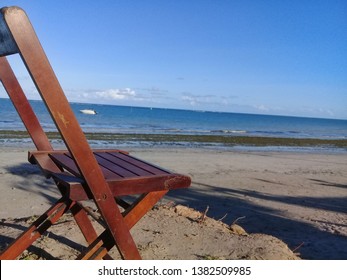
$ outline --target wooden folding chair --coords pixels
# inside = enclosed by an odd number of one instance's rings
[[[110,259],[108,252],[115,245],[123,259],[141,259],[135,243],[130,233],[130,229],[171,189],[184,188],[189,187],[191,182],[189,177],[171,172],[131,156],[126,152],[118,150],[92,150],[75,116],[53,71],[31,24],[24,11],[17,7],[6,7],[1,9],[0,18],[0,79],[20,116],[37,149],[38,150],[29,152],[29,161],[39,166],[46,177],[52,178],[56,184],[61,194],[61,198],[0,254],[0,259],[15,259],[63,215],[68,211],[72,213],[89,246],[80,254],[79,259]],[[19,53],[59,132],[68,150],[54,150],[32,109],[5,56]],[[93,200],[105,225],[105,229],[99,236],[92,224],[86,208],[80,202],[85,200]],[[135,200],[131,203],[125,201],[125,197],[130,195],[137,195]]]

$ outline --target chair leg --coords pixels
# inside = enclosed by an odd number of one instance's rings
[[[109,230],[105,230],[94,240],[86,250],[77,257],[78,260],[87,260],[108,259],[113,259],[108,255],[108,251],[115,245],[115,242]]]
[[[163,191],[153,192],[141,195],[135,202],[122,213],[124,217],[124,221],[129,230],[163,197],[168,191]],[[91,243],[87,250],[80,255],[77,259],[100,259],[106,256],[108,251],[116,244],[109,231],[106,230],[96,238],[93,243]]]
[[[8,246],[0,255],[0,260],[10,260],[15,259],[47,230],[51,226],[58,221],[60,217],[64,214],[73,206],[73,201],[61,198],[63,199],[58,200],[55,204],[42,215],[25,231]]]
[[[163,191],[159,191],[148,193],[142,195],[129,207],[122,213],[124,217],[126,223],[129,229],[131,229],[149,210],[153,208],[156,203],[169,191],[165,190]]]
[[[77,202],[72,208],[71,206],[71,211],[77,224],[86,240],[89,245],[93,244],[98,237],[98,235],[93,226],[89,218],[88,217],[87,213],[83,206],[79,203]],[[106,254],[102,257],[105,259],[113,259],[107,254]]]
[[[71,208],[71,212],[73,215],[76,222],[80,229],[88,244],[90,244],[96,239],[98,235],[95,230],[90,220],[89,219],[87,214],[82,205],[81,206],[78,202],[72,207]]]

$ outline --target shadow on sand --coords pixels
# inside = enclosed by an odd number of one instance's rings
[[[279,210],[262,205],[253,203],[251,200],[259,199],[271,202],[279,202],[289,204],[296,206],[313,208],[325,211],[331,211],[347,215],[347,196],[344,197],[324,198],[266,195],[260,192],[243,190],[243,191],[195,182],[194,181],[192,187],[188,189],[175,191],[169,194],[169,198],[173,200],[202,212],[209,206],[207,215],[217,220],[221,219],[225,224],[230,224],[236,221],[249,233],[262,233],[272,235],[280,239],[288,244],[289,248],[299,253],[301,258],[306,259],[347,259],[347,237],[337,232],[333,232],[323,231],[311,224],[300,221],[287,218],[286,215]],[[346,187],[323,181],[319,183],[332,187]],[[336,226],[347,227],[347,224],[336,224]],[[316,222],[320,222],[317,218]]]

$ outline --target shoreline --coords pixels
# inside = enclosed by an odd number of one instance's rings
[[[347,153],[347,139],[327,139],[305,138],[270,137],[256,136],[218,135],[200,135],[178,134],[140,134],[133,133],[129,134],[123,133],[103,133],[97,132],[93,133],[87,132],[85,134],[91,146],[96,147],[100,146],[105,147],[111,146],[130,147],[159,147],[166,148],[173,147],[177,148],[181,147],[190,148],[231,149],[238,151],[278,151],[319,152]],[[31,141],[27,131],[0,130],[0,143],[5,146],[14,147],[18,145],[30,145]],[[47,132],[47,135],[54,145],[62,146],[62,140],[57,132]]]

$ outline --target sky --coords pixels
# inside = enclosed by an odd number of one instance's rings
[[[286,1],[246,0],[169,0],[165,1],[145,0],[132,1],[110,0],[64,0],[54,1],[42,0],[22,1],[0,0],[1,6],[19,5],[26,11],[34,27],[69,101],[76,102],[213,111],[347,119],[347,1],[327,0],[290,0]],[[38,94],[16,55],[9,58],[29,99],[39,99]],[[0,98],[7,95],[0,86]]]

